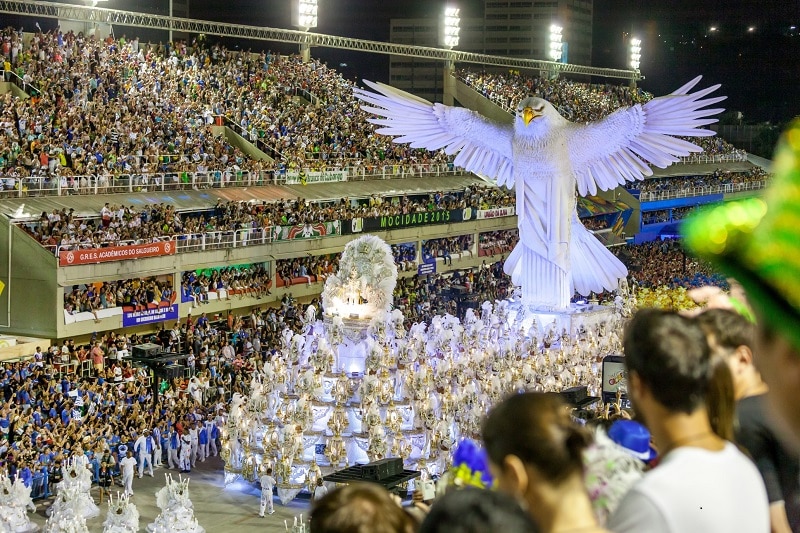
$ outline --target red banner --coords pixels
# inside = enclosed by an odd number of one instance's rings
[[[125,246],[99,248],[95,249],[63,251],[59,252],[59,266],[69,266],[91,264],[96,263],[128,260],[151,257],[170,255],[175,255],[176,244],[173,240],[146,244]]]

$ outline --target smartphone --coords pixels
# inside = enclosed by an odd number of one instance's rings
[[[604,403],[612,403],[616,402],[618,389],[622,388],[624,392],[621,399],[622,407],[627,409],[631,407],[627,392],[627,374],[624,356],[618,355],[607,355],[602,362],[602,399]]]
[[[422,495],[423,501],[429,501],[435,499],[436,496],[435,485],[434,481],[430,480],[420,481],[420,488]]]

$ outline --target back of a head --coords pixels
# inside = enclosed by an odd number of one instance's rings
[[[557,485],[574,473],[583,471],[582,452],[591,443],[591,434],[571,420],[566,406],[557,394],[531,392],[512,395],[491,410],[483,426],[482,436],[490,461],[501,468],[505,458],[510,455],[518,457],[524,464],[535,467],[547,481]]]
[[[703,311],[696,318],[706,334],[712,337],[711,345],[724,350],[734,350],[742,345],[753,349],[755,326],[740,314],[732,310],[715,308]]]
[[[629,373],[634,372],[649,387],[654,398],[663,406],[673,412],[691,413],[704,404],[709,384],[709,371],[710,361],[708,344],[704,332],[696,320],[682,316],[675,312],[652,309],[644,309],[637,312],[626,326],[624,340],[625,363]]]
[[[356,483],[336,488],[314,503],[311,510],[310,533],[414,533],[416,525],[412,517],[403,510],[381,486],[370,483]]]
[[[535,533],[538,529],[533,521],[514,499],[500,492],[475,488],[466,488],[459,490],[452,490],[436,501],[420,527],[419,533]]]

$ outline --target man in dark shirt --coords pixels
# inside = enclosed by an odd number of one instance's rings
[[[754,365],[752,348],[755,327],[742,316],[734,311],[719,309],[710,309],[699,315],[699,320],[707,334],[710,346],[716,355],[724,358],[731,371],[737,403],[736,409],[737,423],[735,431],[737,443],[746,450],[756,465],[764,480],[770,504],[771,529],[773,533],[800,532],[800,458],[791,454],[779,441],[774,431],[769,425],[768,407],[766,403],[767,387]]]

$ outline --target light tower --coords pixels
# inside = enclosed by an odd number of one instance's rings
[[[562,61],[563,53],[563,46],[562,37],[563,27],[556,23],[552,23],[550,27],[548,53],[548,58],[555,63],[559,63]],[[558,67],[554,65],[551,73],[551,77],[556,78],[559,72]]]
[[[641,54],[641,39],[635,37],[631,37],[629,44],[629,64],[630,68],[638,72],[640,70]],[[636,83],[635,78],[632,78],[631,83],[631,87],[635,89]]]
[[[439,42],[440,46],[451,50],[459,45],[460,21],[460,9],[451,5],[447,5],[441,17],[439,37]],[[446,61],[443,73],[443,103],[446,105],[453,105],[454,83],[455,79],[453,75],[454,67],[454,60],[451,58]]]
[[[317,0],[292,0],[292,25],[305,32],[317,27],[318,19],[318,4]],[[307,43],[301,43],[300,50],[302,61],[306,62],[310,60],[310,45]]]

